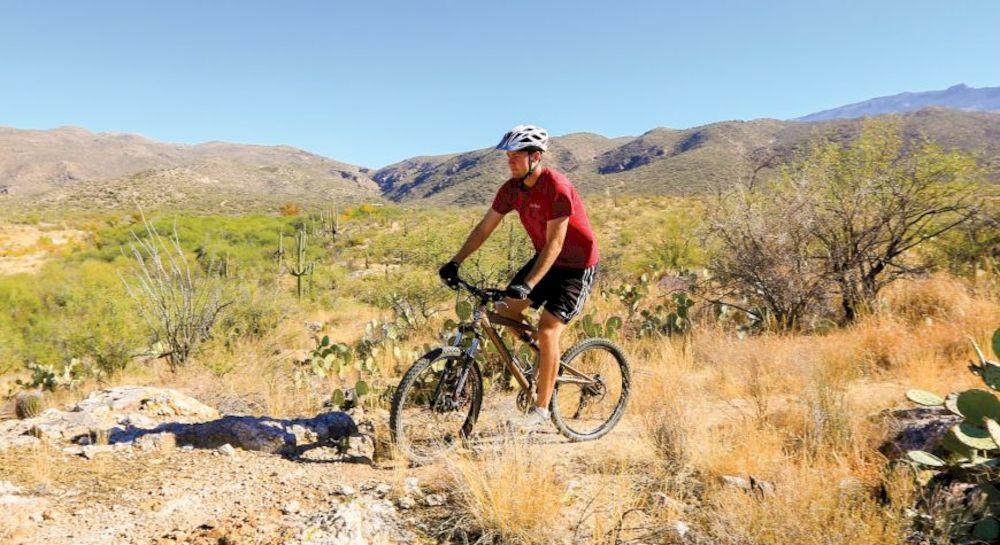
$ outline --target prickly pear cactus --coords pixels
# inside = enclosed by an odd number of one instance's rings
[[[42,406],[40,396],[36,394],[23,394],[17,397],[15,404],[15,415],[20,419],[32,418],[40,414]]]
[[[969,366],[970,371],[980,376],[988,389],[973,389],[952,393],[943,398],[933,393],[914,389],[905,393],[908,399],[920,405],[933,407],[942,406],[955,415],[961,416],[964,420],[952,427],[940,441],[942,456],[923,451],[909,451],[906,456],[919,468],[949,475],[949,480],[973,483],[987,498],[993,498],[1000,484],[996,469],[1000,463],[1000,400],[995,392],[1000,392],[1000,363],[987,359],[977,344],[972,342],[979,361]],[[976,542],[996,543],[1000,538],[1000,504],[989,500],[987,511],[973,523],[955,527],[960,535],[952,536],[964,543],[971,537]],[[992,336],[994,356],[1000,358],[1000,328]]]

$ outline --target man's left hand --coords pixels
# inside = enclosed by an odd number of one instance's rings
[[[522,300],[527,299],[532,289],[531,287],[524,283],[519,283],[517,284],[513,284],[507,287],[505,291],[505,296],[515,300]]]

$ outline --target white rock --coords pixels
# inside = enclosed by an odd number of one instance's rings
[[[574,491],[575,491],[581,486],[581,482],[577,479],[573,479],[569,481],[568,480],[566,494],[569,495],[573,495]]]
[[[409,495],[416,496],[423,496],[422,491],[417,477],[407,477],[404,481],[404,492]]]
[[[446,501],[446,496],[442,494],[428,494],[424,499],[424,503],[429,507],[434,507],[444,505]]]
[[[19,493],[21,489],[15,485],[8,481],[0,481],[0,495],[13,494]]]
[[[718,478],[722,484],[747,491],[751,491],[751,486],[750,481],[740,476],[723,475]]]
[[[282,508],[282,512],[287,515],[288,514],[293,514],[299,512],[300,508],[300,503],[294,500],[289,502]]]
[[[403,496],[397,500],[397,506],[401,509],[411,509],[416,506],[416,501],[412,497],[408,496]]]
[[[688,510],[688,506],[684,503],[662,492],[657,492],[652,495],[653,501],[657,506],[667,508],[679,513],[684,512]]]
[[[102,453],[114,451],[114,447],[109,445],[87,445],[82,448],[82,456],[89,460],[94,458],[97,454]]]
[[[236,451],[234,447],[228,443],[226,443],[219,447],[218,447],[217,451],[221,454],[228,456],[232,456],[236,454]]]
[[[345,484],[339,484],[335,486],[334,491],[335,494],[343,496],[353,496],[356,492],[354,488],[349,485]]]

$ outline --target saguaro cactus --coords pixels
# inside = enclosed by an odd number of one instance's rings
[[[311,275],[314,269],[315,263],[313,262],[306,263],[306,233],[305,228],[301,228],[296,235],[296,262],[290,269],[289,273],[296,277],[297,293],[299,300],[301,300],[303,291],[303,277]]]
[[[278,266],[279,274],[284,265],[284,259],[286,252],[285,252],[283,240],[284,240],[284,234],[282,230],[279,235],[279,247],[273,254],[277,262]]]
[[[339,229],[339,221],[337,209],[333,206],[328,209],[320,212],[320,218],[322,226],[322,232],[330,235],[333,241],[335,242]]]

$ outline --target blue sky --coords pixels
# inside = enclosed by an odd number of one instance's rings
[[[510,125],[528,121],[547,127],[554,135],[587,130],[610,136],[635,135],[657,126],[683,128],[726,119],[788,118],[881,95],[944,88],[961,81],[976,87],[1000,85],[1000,1],[741,2],[441,2],[232,2],[57,2],[0,0],[0,125],[31,129],[74,124],[98,131],[135,132],[157,140],[193,143],[210,140],[292,145],[355,164],[377,167],[414,155],[444,153],[491,146]]]

